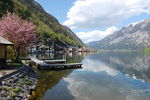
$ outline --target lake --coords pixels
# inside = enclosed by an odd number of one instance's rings
[[[79,62],[83,63],[83,69],[74,69],[54,71],[38,71],[38,86],[35,92],[36,100],[150,100],[150,55],[147,55],[143,53],[135,52],[122,53],[116,52],[103,52],[103,53],[79,55],[75,54],[71,54],[67,56],[67,62]]]

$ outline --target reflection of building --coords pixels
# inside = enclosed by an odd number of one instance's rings
[[[12,45],[14,44],[9,41],[1,37],[0,38],[0,64],[5,64],[6,63],[7,55],[7,46]]]

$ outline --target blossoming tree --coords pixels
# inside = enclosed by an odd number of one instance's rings
[[[37,39],[35,32],[35,25],[33,25],[33,23],[22,19],[16,15],[14,14],[9,13],[5,15],[0,19],[0,36],[1,36],[5,38],[14,43],[14,47],[17,52],[17,56],[19,60],[20,52],[20,50],[23,49],[25,49],[31,46],[35,43],[36,43]]]

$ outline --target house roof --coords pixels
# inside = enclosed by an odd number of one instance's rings
[[[0,36],[0,44],[7,45],[13,45],[13,43],[7,40]]]

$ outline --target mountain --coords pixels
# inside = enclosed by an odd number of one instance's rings
[[[11,12],[16,14],[22,18],[26,20],[32,21],[37,27],[36,28],[36,32],[42,43],[49,45],[49,44],[53,43],[57,44],[61,46],[80,46],[80,47],[84,46],[84,43],[67,27],[60,24],[56,18],[44,11],[44,10],[36,1],[32,0],[1,0],[0,3],[0,17],[1,17],[7,13],[7,12]]]
[[[117,31],[110,35],[99,41],[91,42],[87,44],[89,47],[99,49],[132,49],[149,48],[150,46],[150,19],[144,19],[146,20],[142,20],[142,21],[130,24],[129,25],[122,28],[121,30]]]
[[[67,31],[68,32],[74,37],[77,39],[75,40],[77,40],[83,44],[84,44],[80,39],[69,27],[65,26],[63,26]]]

